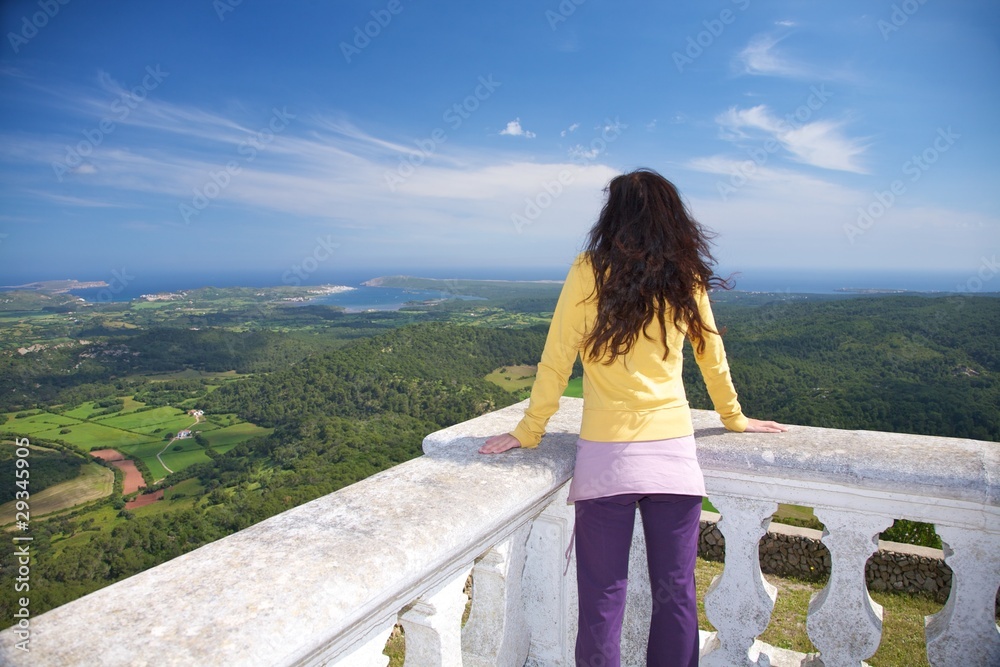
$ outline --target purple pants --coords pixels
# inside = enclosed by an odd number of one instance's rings
[[[579,622],[576,649],[577,667],[618,667],[620,663],[620,638],[625,606],[629,556],[637,503],[642,515],[653,601],[646,660],[647,667],[698,667],[699,640],[694,570],[698,544],[701,497],[669,494],[629,494],[575,502],[576,523],[575,536],[579,601]]]

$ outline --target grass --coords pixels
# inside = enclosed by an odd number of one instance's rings
[[[199,445],[192,439],[176,440],[170,446],[160,457],[166,466],[175,471],[183,470],[185,468],[196,463],[211,461],[205,452],[204,448]],[[174,450],[180,445],[181,451]]]
[[[773,516],[772,520],[777,523],[782,523],[821,530],[824,528],[814,514],[812,508],[797,505],[779,504],[777,510]],[[703,510],[715,513],[720,513],[707,498],[703,498],[702,507]]]
[[[30,499],[31,518],[36,518],[73,507],[77,505],[99,499],[112,493],[115,474],[110,469],[95,463],[88,463],[82,466],[78,477],[47,488],[37,493],[32,493]],[[14,521],[16,500],[0,505],[0,524],[7,524]]]
[[[274,430],[272,429],[261,427],[248,422],[244,422],[206,432],[202,434],[212,448],[220,452],[228,451],[232,447],[253,437],[268,435]]]
[[[192,478],[181,482],[165,490],[164,502],[168,503],[173,500],[185,497],[192,497],[197,498],[204,494],[205,489],[198,478]]]
[[[128,447],[151,441],[152,437],[115,428],[96,423],[86,422],[79,422],[62,427],[37,433],[37,437],[50,440],[63,440],[85,451],[90,451],[95,449]],[[60,432],[64,428],[69,428],[70,432],[65,434]]]
[[[80,421],[74,418],[49,412],[43,412],[19,419],[15,415],[19,413],[5,413],[7,419],[0,429],[26,436],[43,433],[58,427],[80,425]]]
[[[145,506],[131,510],[136,516],[151,516],[179,510],[193,508],[199,501],[205,490],[198,479],[189,479],[165,490],[163,499]]]
[[[128,430],[142,431],[158,424],[170,422],[180,417],[184,417],[188,423],[194,422],[194,418],[188,416],[182,411],[173,407],[161,407],[150,410],[113,416],[100,420],[101,424]]]
[[[570,379],[567,387],[562,396],[582,398],[583,396],[583,392],[582,377],[580,378],[576,378]]]
[[[485,379],[490,382],[499,386],[508,391],[516,391],[530,388],[534,382],[537,369],[535,365],[512,365],[496,369],[487,375]]]
[[[872,667],[928,667],[924,638],[924,616],[939,612],[943,605],[925,597],[894,593],[873,593],[873,598],[883,606],[883,630],[881,643],[874,656],[866,661]],[[773,646],[806,653],[817,651],[809,639],[806,627],[806,615],[810,598],[824,587],[824,583],[806,582],[793,579],[768,576],[767,580],[777,588],[777,597],[769,625],[759,639]],[[699,558],[696,564],[696,583],[698,598],[699,629],[709,631],[716,630],[708,621],[704,609],[704,596],[713,579],[722,572],[724,564]],[[397,626],[386,645],[384,655],[390,658],[389,667],[401,667],[405,657],[405,639]]]
[[[927,667],[924,639],[924,616],[938,612],[944,605],[931,599],[914,595],[872,592],[872,597],[884,607],[882,641],[876,653],[867,662],[873,667]],[[775,646],[805,653],[817,651],[807,636],[806,615],[810,597],[824,588],[825,583],[810,582],[767,575],[766,579],[779,590],[769,626],[759,638],[764,642]],[[703,597],[715,575],[722,573],[722,563],[699,559],[695,568],[699,600],[699,627],[704,630],[714,630],[704,614]]]
[[[77,530],[73,535],[67,536],[59,534],[52,537],[53,556],[58,558],[67,547],[83,545],[89,542],[93,536],[100,532],[110,532],[116,525],[120,525],[118,517],[118,511],[108,504],[106,504],[84,513],[74,518],[73,521],[82,523],[88,519],[93,519],[93,526],[86,530]]]
[[[163,464],[176,472],[196,463],[210,461],[203,447],[192,438],[175,440],[167,447],[167,441],[161,438],[142,443],[117,448],[131,456],[141,459],[149,469],[154,479],[160,479],[169,474]],[[268,429],[246,422],[222,428],[215,428],[215,425],[202,422],[195,430],[199,430],[204,426],[210,429],[202,433],[211,448],[223,453],[252,437],[270,434],[273,429]],[[162,465],[157,458],[157,454],[166,448],[161,455]]]
[[[176,433],[181,430],[202,430],[214,428],[203,421],[195,425],[195,419],[187,414],[183,414],[165,421],[136,428],[134,430],[138,432],[162,437],[167,433]]]
[[[92,413],[98,410],[95,406],[95,401],[88,401],[81,404],[77,407],[71,410],[66,411],[62,413],[65,416],[77,419],[87,419],[90,415]]]

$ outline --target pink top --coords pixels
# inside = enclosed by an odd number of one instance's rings
[[[626,494],[676,494],[700,496],[706,495],[703,475],[696,456],[696,443],[693,435],[653,441],[619,442],[602,442],[578,439],[575,469],[569,492],[568,502]]]

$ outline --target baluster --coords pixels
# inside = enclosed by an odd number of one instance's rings
[[[1000,541],[997,535],[975,530],[945,526],[935,526],[944,544],[945,561],[952,570],[951,591],[945,607],[938,613],[925,618],[925,631],[928,661],[935,667],[958,665],[977,667],[1000,665],[1000,631],[995,622],[995,600],[1000,581]]]
[[[578,607],[574,558],[567,564],[565,554],[573,530],[574,507],[566,503],[569,485],[565,484],[554,496],[552,501],[533,522],[529,533],[523,583],[525,611],[530,629],[530,652],[527,665],[565,666],[574,664],[574,651],[577,629],[577,611]]]
[[[400,614],[400,622],[403,626],[406,642],[404,667],[424,667],[429,666],[462,667],[461,642],[461,619],[468,599],[464,591],[470,568],[421,597]]]
[[[770,518],[777,508],[778,503],[730,496],[711,496],[710,500],[721,513],[722,517],[718,525],[725,539],[725,564],[723,572],[714,579],[706,594],[705,608],[708,618],[717,629],[716,635],[710,640],[700,664],[704,667],[770,667],[770,657],[761,653],[756,638],[768,625],[776,596],[776,589],[764,579],[760,567],[758,545],[770,522]]]
[[[882,607],[873,601],[868,592],[865,577],[866,560],[878,549],[878,534],[892,524],[892,518],[888,517],[827,508],[814,511],[825,527],[822,543],[831,551],[831,573],[827,586],[810,600],[807,621],[807,634],[820,652],[811,664],[827,667],[861,667],[865,659],[874,654],[880,642],[882,627]]]
[[[372,632],[359,642],[359,646],[344,657],[333,663],[336,667],[387,667],[390,658],[384,654],[384,649],[395,624],[391,621]]]
[[[490,549],[473,567],[473,602],[470,616],[462,632],[463,663],[468,667],[483,667],[499,665],[523,665],[527,657],[530,638],[522,597],[522,576],[526,554],[526,542],[531,524],[526,524],[514,532],[508,539]]]

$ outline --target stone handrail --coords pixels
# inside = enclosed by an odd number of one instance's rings
[[[382,649],[395,622],[405,630],[407,665],[571,665],[575,630],[575,564],[563,557],[572,531],[572,509],[564,503],[581,411],[580,399],[564,399],[540,448],[485,458],[475,452],[485,436],[510,430],[521,414],[521,403],[431,434],[424,442],[424,455],[32,619],[30,654],[17,650],[14,630],[0,632],[0,663],[34,665],[386,665]],[[696,436],[711,500],[724,516],[719,525],[726,539],[726,565],[706,596],[706,611],[718,631],[705,638],[701,665],[860,665],[878,646],[882,615],[864,586],[864,563],[876,547],[878,533],[898,517],[936,523],[954,576],[949,603],[927,623],[927,655],[932,665],[1000,665],[1000,633],[994,621],[994,600],[1000,581],[1000,444],[966,440],[795,426],[785,434],[736,434],[723,431],[714,413],[695,411]],[[829,585],[811,602],[806,629],[821,655],[801,656],[756,642],[769,621],[775,592],[760,574],[757,546],[779,501],[811,506],[828,529],[823,539],[833,558]],[[647,618],[662,591],[644,580],[642,530],[635,532],[629,606],[623,635],[624,655],[641,656]],[[463,629],[460,622],[467,600],[463,590],[471,570],[474,580],[472,613]]]

